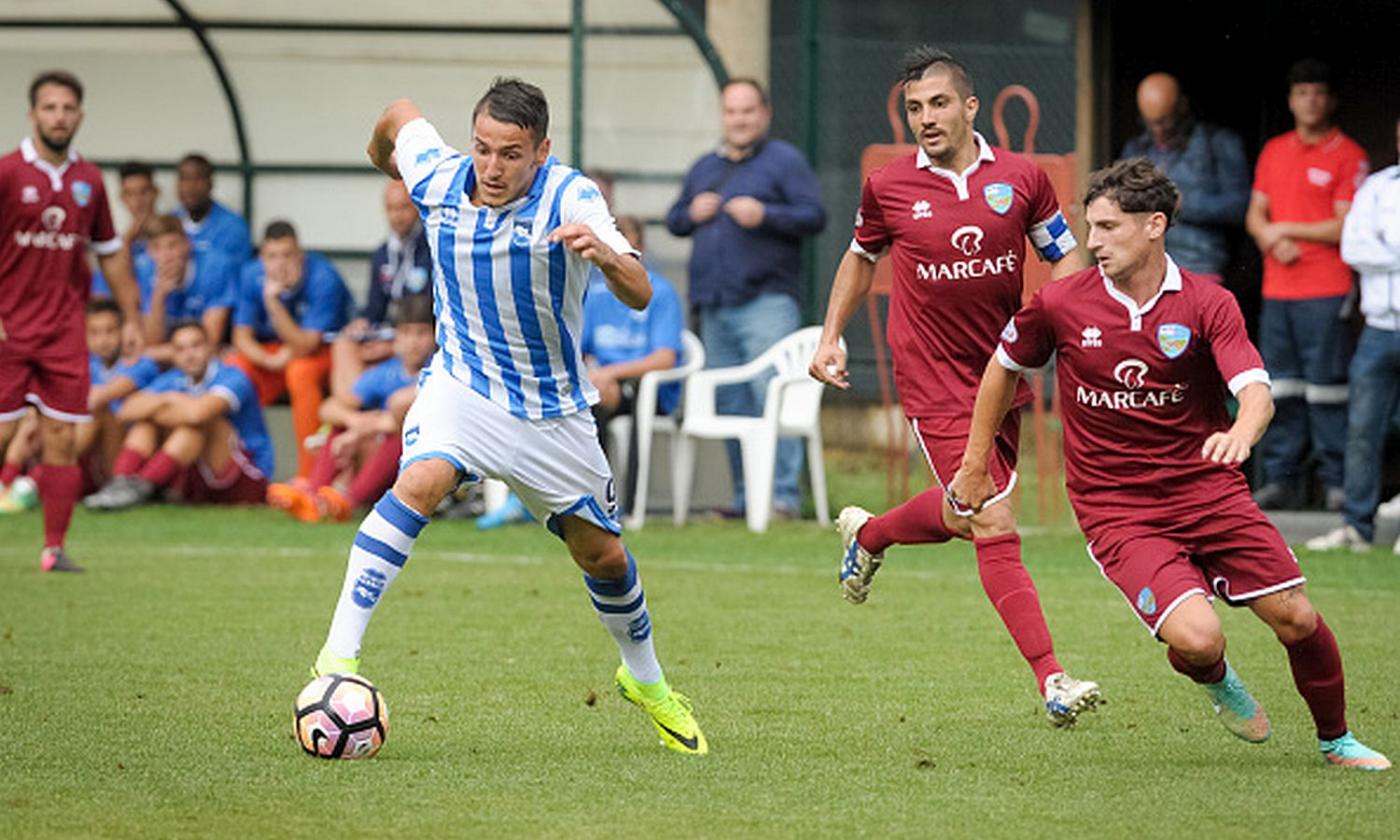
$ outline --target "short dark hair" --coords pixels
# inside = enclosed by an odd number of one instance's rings
[[[118,168],[119,181],[131,177],[142,177],[153,181],[155,172],[154,167],[145,162],[137,160],[131,160],[121,164]]]
[[[1147,213],[1160,212],[1166,215],[1169,226],[1175,219],[1180,203],[1180,192],[1168,176],[1151,161],[1145,158],[1133,158],[1119,161],[1092,173],[1084,203],[1086,207],[1100,197],[1108,198],[1126,213]]]
[[[266,225],[263,235],[263,242],[290,238],[294,240],[298,240],[298,234],[293,224],[289,221],[282,219],[278,219],[272,221]]]
[[[514,77],[497,77],[475,106],[472,113],[472,124],[484,110],[492,119],[522,127],[531,133],[536,146],[548,136],[549,118],[548,103],[543,92],[539,87]]]
[[[124,316],[120,307],[116,301],[108,297],[90,299],[86,306],[86,315],[91,316],[110,313],[116,317],[119,322],[124,320]]]
[[[81,106],[84,93],[83,85],[75,75],[67,71],[55,69],[42,72],[32,80],[29,90],[29,99],[31,108],[37,105],[38,90],[45,85],[53,84],[65,87],[72,91]]]
[[[204,326],[199,320],[191,318],[183,318],[172,323],[167,332],[167,340],[172,340],[177,333],[187,329],[195,329],[206,339],[208,339],[208,334]]]
[[[1295,62],[1289,69],[1287,76],[1287,82],[1290,88],[1295,84],[1316,83],[1325,84],[1330,91],[1333,87],[1332,80],[1332,72],[1330,66],[1321,60],[1309,57]]]
[[[754,89],[760,99],[761,104],[766,108],[770,106],[770,102],[768,93],[764,85],[756,78],[744,76],[730,78],[723,86],[722,91],[726,91],[731,87],[738,85],[746,85]]]
[[[434,308],[432,296],[427,294],[412,294],[402,298],[396,303],[394,321],[395,325],[411,324],[426,324],[430,325],[434,323]]]
[[[907,51],[902,58],[899,69],[899,84],[906,84],[923,78],[929,70],[934,69],[949,74],[957,91],[962,98],[967,99],[975,94],[973,81],[965,66],[945,51],[926,44],[922,44]]]
[[[202,154],[198,153],[187,153],[177,163],[177,170],[188,165],[195,165],[200,169],[205,177],[212,178],[214,167],[209,158]]]

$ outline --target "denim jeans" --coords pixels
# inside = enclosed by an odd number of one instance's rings
[[[1259,447],[1265,483],[1293,482],[1310,447],[1324,487],[1343,487],[1343,465],[1347,439],[1347,364],[1352,346],[1346,325],[1340,318],[1343,296],[1295,300],[1264,299],[1260,319],[1260,351],[1271,379],[1276,414]]]
[[[729,367],[745,364],[760,355],[782,338],[800,328],[800,315],[798,301],[785,293],[767,293],[739,305],[701,308],[700,336],[706,352],[706,367],[711,368]],[[801,509],[798,481],[803,462],[803,444],[799,439],[781,439],[777,449],[774,479],[773,507],[795,513]],[[761,416],[769,375],[764,375],[745,385],[732,385],[719,388],[716,394],[716,411],[721,414]],[[732,440],[726,442],[734,490],[734,505],[741,510],[745,509],[745,491],[739,443]]]
[[[1374,538],[1374,517],[1380,500],[1384,442],[1400,396],[1400,331],[1376,329],[1368,326],[1362,333],[1350,366],[1350,397],[1345,466],[1346,499],[1343,510],[1345,522],[1353,526],[1368,542]]]

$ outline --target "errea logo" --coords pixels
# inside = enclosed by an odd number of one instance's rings
[[[929,201],[925,200],[918,200],[912,206],[912,219],[917,220],[932,218],[931,206]]]
[[[1102,330],[1098,327],[1093,325],[1084,327],[1081,334],[1081,347],[1088,348],[1095,348],[1102,347]]]

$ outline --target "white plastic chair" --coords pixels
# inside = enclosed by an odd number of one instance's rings
[[[619,463],[625,466],[628,462],[631,422],[637,423],[637,471],[633,508],[624,519],[625,528],[639,530],[644,527],[648,495],[653,437],[656,433],[670,434],[671,454],[674,463],[677,438],[677,424],[674,415],[657,415],[659,388],[665,384],[682,381],[704,367],[706,356],[703,344],[693,332],[686,330],[682,334],[682,355],[677,366],[672,369],[648,372],[639,379],[632,417],[616,417],[609,425],[609,434]]]
[[[686,522],[693,479],[696,439],[737,439],[741,446],[746,496],[746,522],[752,532],[766,531],[771,515],[777,443],[780,437],[802,437],[806,440],[807,459],[817,518],[822,525],[829,524],[829,516],[820,425],[820,407],[824,386],[808,376],[807,369],[820,340],[821,326],[810,326],[789,334],[752,361],[741,366],[701,370],[686,380],[684,420],[674,449],[673,466],[674,521],[678,526]],[[762,417],[715,414],[715,393],[718,386],[749,382],[774,368],[777,374],[768,382]]]

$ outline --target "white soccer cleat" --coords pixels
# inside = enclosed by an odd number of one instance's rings
[[[1343,525],[1333,530],[1308,540],[1304,544],[1309,551],[1332,551],[1349,548],[1353,552],[1367,552],[1371,547],[1370,543],[1362,537],[1352,525]]]
[[[882,558],[872,554],[858,544],[857,533],[873,515],[865,509],[855,506],[849,506],[842,509],[835,524],[842,539],[843,550],[839,573],[839,579],[843,597],[849,602],[857,605],[865,602],[868,596],[872,579],[882,564]]]
[[[1375,515],[1381,518],[1396,519],[1400,519],[1400,494],[1397,495],[1379,505]]]
[[[1082,712],[1094,710],[1102,701],[1100,686],[1095,682],[1077,680],[1062,672],[1048,676],[1045,681],[1045,693],[1044,704],[1048,719],[1054,727],[1065,728],[1073,726]]]

